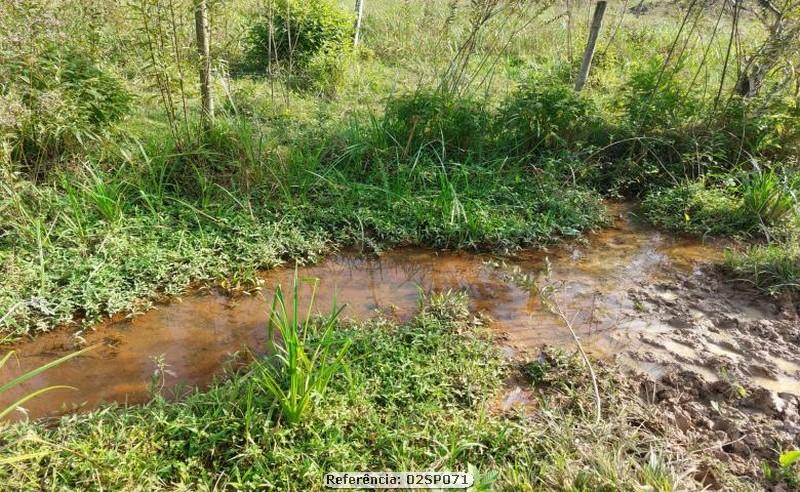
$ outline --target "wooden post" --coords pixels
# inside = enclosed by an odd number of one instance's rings
[[[607,4],[605,0],[599,0],[596,5],[587,43],[584,53],[580,70],[576,81],[575,88],[576,91],[581,91],[588,77],[601,24]]]
[[[356,16],[354,27],[354,47],[358,45],[359,41],[360,34],[360,30],[363,14],[363,6],[364,0],[356,0],[355,6],[355,10]]]
[[[214,117],[214,107],[211,84],[210,35],[209,30],[207,0],[196,0],[195,7],[195,18],[196,38],[198,51],[200,58],[200,88],[202,103],[202,113],[201,117],[205,128],[209,128]]]

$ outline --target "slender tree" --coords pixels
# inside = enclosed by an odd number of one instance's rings
[[[759,0],[758,4],[762,12],[758,10],[753,11],[759,18],[766,28],[768,35],[761,45],[745,59],[743,66],[739,72],[735,88],[736,93],[744,97],[752,97],[759,94],[766,81],[768,74],[782,67],[789,76],[785,82],[790,82],[791,77],[800,80],[796,75],[795,65],[800,48],[800,2],[792,0],[775,4],[768,0]]]
[[[214,116],[214,106],[211,85],[210,36],[208,18],[208,8],[206,0],[196,0],[195,7],[195,23],[197,46],[200,59],[200,88],[202,103],[202,120],[205,128],[210,126]]]

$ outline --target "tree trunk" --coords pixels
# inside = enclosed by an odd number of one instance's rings
[[[587,43],[584,53],[580,70],[575,85],[575,91],[581,91],[588,77],[600,28],[606,7],[606,0],[599,0],[596,5]]]
[[[205,129],[209,128],[214,117],[214,106],[211,88],[211,71],[210,48],[208,14],[208,8],[206,0],[197,0],[195,6],[195,22],[197,47],[200,58],[200,88],[202,103],[202,113],[201,118]]]

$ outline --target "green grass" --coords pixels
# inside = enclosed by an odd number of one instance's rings
[[[46,331],[58,325],[95,321],[105,315],[147,309],[155,300],[180,294],[193,283],[248,287],[254,284],[257,272],[290,261],[310,262],[339,247],[358,244],[375,250],[395,245],[409,245],[504,250],[543,245],[564,237],[574,237],[605,222],[600,195],[583,186],[561,187],[553,175],[533,172],[522,162],[451,160],[412,151],[410,156],[397,155],[391,144],[375,140],[387,134],[380,126],[368,131],[360,124],[343,132],[340,121],[314,131],[309,124],[293,117],[275,124],[297,133],[291,137],[266,134],[249,119],[220,117],[212,132],[194,143],[192,151],[181,151],[179,143],[151,130],[144,130],[142,139],[109,146],[80,168],[54,172],[47,182],[35,184],[11,172],[0,188],[0,215],[4,224],[0,238],[0,263],[5,274],[0,282],[0,309],[34,298],[44,302],[27,303],[0,327],[5,339]],[[291,146],[282,144],[285,137],[295,139]]]
[[[0,241],[0,260],[5,274],[0,282],[0,309],[31,298],[44,299],[45,310],[27,304],[7,320],[1,330],[6,337],[37,333],[65,323],[93,321],[106,314],[146,309],[156,299],[180,294],[193,283],[223,283],[229,286],[252,286],[258,270],[271,268],[287,260],[312,261],[337,247],[357,243],[378,249],[392,245],[427,245],[510,250],[521,246],[545,244],[561,237],[573,237],[604,222],[604,211],[598,195],[584,189],[561,189],[552,181],[524,175],[521,171],[493,172],[476,165],[443,166],[418,164],[415,171],[404,165],[391,176],[372,175],[359,178],[330,173],[326,176],[309,172],[310,183],[294,186],[291,200],[270,198],[263,189],[247,194],[206,183],[200,197],[152,190],[150,184],[129,184],[142,174],[105,179],[105,188],[82,183],[73,176],[64,180],[71,187],[66,191],[59,185],[31,187],[22,182],[19,189],[9,192],[0,214],[8,225]]]
[[[692,460],[665,445],[670,434],[655,434],[640,422],[656,418],[612,368],[601,369],[600,379],[606,418],[595,426],[589,378],[579,358],[551,352],[535,364],[527,383],[535,390],[536,410],[526,417],[513,412],[503,415],[496,406],[506,378],[520,368],[504,356],[482,323],[469,312],[465,295],[452,293],[428,297],[417,316],[405,325],[381,319],[355,324],[340,324],[328,333],[324,323],[306,325],[306,346],[312,349],[330,335],[335,343],[352,342],[342,367],[300,422],[289,426],[280,418],[279,403],[261,381],[265,367],[258,364],[183,400],[171,402],[159,397],[146,405],[128,408],[113,406],[82,415],[63,417],[56,427],[35,423],[1,424],[0,459],[29,454],[29,460],[0,467],[0,481],[13,490],[65,489],[102,490],[208,490],[213,489],[322,491],[322,474],[336,470],[468,470],[471,464],[495,490],[634,490],[648,485],[659,491],[677,490],[692,470]]]
[[[771,292],[800,290],[800,254],[798,250],[798,232],[800,228],[800,204],[797,199],[796,178],[779,176],[772,171],[759,171],[744,174],[738,181],[729,175],[721,184],[715,179],[686,182],[675,187],[656,190],[648,194],[641,203],[645,218],[658,227],[684,234],[707,236],[727,236],[736,238],[739,243],[725,252],[725,264],[732,275]]]
[[[299,311],[299,291],[300,281],[295,270],[292,292],[288,305],[280,285],[276,289],[268,322],[267,336],[271,358],[258,368],[259,378],[257,384],[267,390],[280,407],[282,418],[289,424],[297,424],[310,409],[316,399],[324,395],[331,380],[342,368],[342,363],[352,342],[348,339],[340,339],[340,346],[335,346],[333,331],[344,306],[332,306],[330,314],[323,319],[317,320],[319,334],[313,349],[308,346],[308,328],[311,324],[311,316],[318,279],[309,279],[313,286],[308,310],[304,318]]]
[[[756,285],[762,288],[773,291],[789,290],[794,291],[800,291],[800,240],[796,237],[789,237],[788,239],[776,241],[766,244],[754,245],[742,250],[727,251],[725,259],[726,265],[732,270],[733,274],[744,280],[752,281]]]
[[[734,95],[734,65],[725,67],[733,19],[721,5],[666,6],[648,1],[651,12],[633,15],[627,2],[610,2],[587,87],[578,95],[572,89],[589,23],[589,5],[506,3],[478,30],[479,9],[494,2],[367,1],[361,48],[342,57],[321,39],[312,39],[321,53],[296,66],[281,57],[278,77],[238,73],[259,34],[264,52],[263,2],[240,0],[212,4],[212,47],[218,117],[207,133],[199,123],[192,9],[189,0],[161,0],[98,4],[83,0],[13,4],[0,19],[0,45],[7,61],[0,70],[0,312],[20,306],[0,324],[0,344],[67,325],[90,324],[107,315],[141,310],[202,283],[249,288],[260,271],[291,261],[311,262],[338,248],[354,245],[374,250],[403,245],[509,251],[574,237],[606,223],[602,196],[644,197],[645,216],[657,226],[680,233],[735,236],[744,241],[771,241],[728,255],[727,263],[736,274],[771,289],[798,288],[796,155],[800,142],[800,110],[783,66],[771,70],[761,95],[747,100]],[[475,469],[499,490],[674,490],[690,479],[692,453],[672,445],[658,415],[639,401],[614,372],[599,365],[604,421],[595,425],[589,382],[576,359],[555,353],[523,368],[539,399],[533,416],[499,415],[495,400],[506,376],[516,371],[468,312],[462,296],[432,298],[415,320],[402,326],[385,320],[352,325],[282,325],[305,351],[352,342],[347,355],[312,393],[298,390],[315,372],[297,350],[283,355],[285,363],[263,362],[176,403],[159,398],[139,408],[108,407],[86,415],[66,417],[53,428],[37,422],[3,426],[0,446],[0,482],[13,489],[235,489],[321,490],[321,473],[330,470]],[[767,31],[748,14],[737,22],[736,57],[739,64],[758,48]],[[339,19],[338,43],[347,52],[349,21],[331,9],[326,16]]]

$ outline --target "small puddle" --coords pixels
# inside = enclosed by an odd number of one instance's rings
[[[504,335],[510,349],[535,349],[543,345],[574,346],[568,331],[544,308],[537,293],[514,278],[520,274],[534,278],[541,275],[549,262],[552,281],[561,286],[557,298],[564,311],[572,317],[586,347],[597,356],[613,356],[634,340],[625,327],[631,325],[630,332],[647,332],[650,322],[630,324],[642,308],[627,294],[631,287],[656,282],[664,271],[679,270],[691,273],[698,263],[719,260],[720,248],[693,240],[670,238],[632,222],[628,208],[613,206],[619,216],[614,226],[589,236],[587,241],[567,243],[547,251],[526,252],[502,260],[488,255],[409,248],[394,249],[378,257],[351,252],[337,253],[319,264],[299,269],[299,276],[320,278],[316,306],[327,312],[334,301],[347,305],[343,315],[359,319],[382,313],[405,320],[416,312],[420,292],[453,289],[466,290],[475,309],[485,312],[494,320],[493,327]],[[89,410],[104,402],[138,403],[148,399],[148,384],[157,366],[156,357],[165,362],[167,388],[206,386],[233,355],[248,346],[258,353],[264,346],[267,313],[274,286],[290,287],[295,270],[286,267],[264,273],[264,289],[255,295],[230,297],[216,293],[191,295],[128,320],[106,322],[83,334],[81,340],[68,330],[56,331],[10,348],[17,350],[19,364],[11,363],[0,372],[0,382],[41,365],[86,344],[102,344],[100,348],[43,373],[16,390],[0,395],[0,409],[25,393],[48,385],[65,384],[77,387],[76,391],[57,390],[24,405],[30,418],[55,415],[74,410]],[[673,302],[671,294],[663,302]]]

